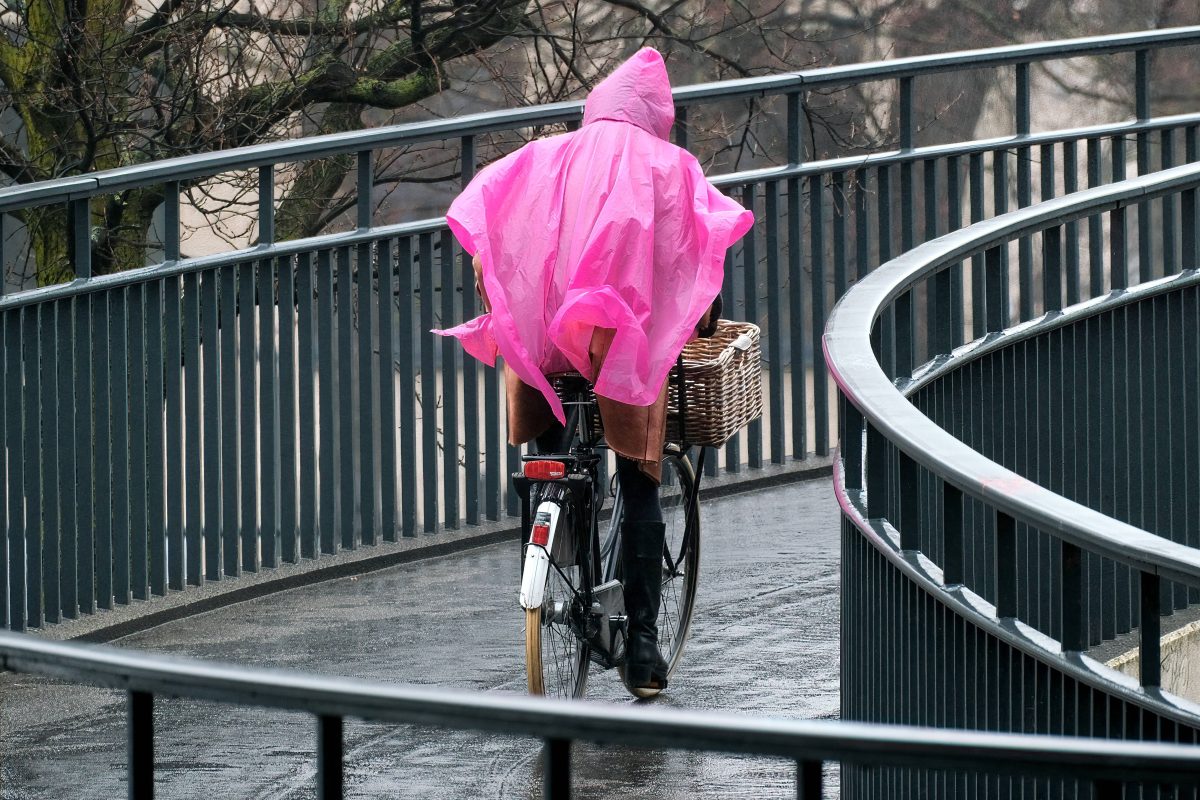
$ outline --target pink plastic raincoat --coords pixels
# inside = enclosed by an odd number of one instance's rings
[[[659,52],[645,47],[594,88],[586,101],[583,124],[578,130],[532,142],[482,170],[452,204],[447,214],[449,226],[467,252],[481,256],[483,286],[492,312],[439,334],[456,336],[470,354],[492,366],[498,353],[521,380],[540,391],[561,423],[565,419],[561,403],[543,375],[574,369],[593,381],[597,395],[642,407],[655,403],[673,363],[721,287],[725,251],[752,226],[753,215],[710,185],[693,155],[667,141],[675,117],[666,67]],[[598,374],[594,375],[589,349],[596,328],[616,331]]]

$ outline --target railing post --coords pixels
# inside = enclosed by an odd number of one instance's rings
[[[676,145],[683,149],[687,149],[689,140],[688,121],[688,110],[686,106],[680,106],[675,109],[675,118],[672,130],[672,137]]]
[[[1002,512],[996,512],[996,523],[994,577],[996,584],[996,616],[1001,619],[1015,617],[1017,613],[1017,545],[1014,518]]]
[[[128,719],[127,723],[128,789],[129,800],[152,800],[154,793],[153,701],[153,694],[137,691],[129,691],[127,701]]]
[[[1061,592],[1062,626],[1061,642],[1064,652],[1082,652],[1087,646],[1087,624],[1083,609],[1083,585],[1082,552],[1080,547],[1065,541],[1061,541]]]
[[[565,739],[547,738],[544,743],[543,749],[544,765],[543,797],[547,800],[569,800],[571,792],[570,769],[570,758],[571,742]]]
[[[169,262],[177,261],[180,257],[180,186],[178,180],[164,184],[164,239],[164,261]]]
[[[802,105],[800,92],[792,92],[787,95],[787,156],[789,165],[797,165],[803,163],[802,128]]]
[[[1043,231],[1043,309],[1045,313],[1062,309],[1062,291],[1061,287],[1062,273],[1062,226],[1056,226]]]
[[[1160,579],[1157,574],[1142,570],[1140,574],[1140,644],[1139,648],[1140,682],[1144,688],[1153,688],[1161,686],[1161,649],[1160,640],[1161,634],[1160,611],[1161,606]]]
[[[900,516],[898,523],[902,551],[915,551],[920,549],[921,508],[920,485],[920,471],[917,462],[905,453],[899,451],[898,456]]]
[[[259,196],[259,238],[258,243],[262,245],[275,243],[274,178],[274,165],[267,165],[259,168],[258,190]]]
[[[964,521],[963,494],[957,487],[942,481],[943,525],[943,586],[949,586],[964,583]]]
[[[1005,301],[1009,289],[1006,277],[1003,246],[994,246],[985,252],[985,275],[986,331],[990,333],[1003,330],[1006,324],[1004,309],[1007,305]]]
[[[69,255],[76,278],[85,279],[91,278],[92,274],[91,259],[91,235],[90,202],[88,197],[70,199],[68,206],[68,218],[71,232],[70,239],[71,246]]]
[[[358,230],[365,229],[371,226],[373,214],[373,196],[374,165],[373,150],[362,150],[357,155],[357,178],[356,221]]]
[[[317,764],[318,800],[340,800],[343,796],[343,721],[341,717],[320,715],[317,720]]]
[[[823,791],[822,782],[822,761],[801,760],[797,761],[797,800],[820,800]]]
[[[911,75],[899,78],[899,82],[900,148],[903,151],[913,150],[915,138],[915,126],[913,112],[914,79]]]
[[[866,458],[868,518],[873,519],[885,518],[888,513],[888,460],[890,453],[887,440],[877,428],[868,422],[866,426],[867,441]]]
[[[843,463],[844,483],[847,490],[860,490],[863,485],[862,465],[863,417],[856,407],[846,399],[845,395],[839,391],[839,422],[841,430],[840,437],[841,443],[840,447]]]
[[[1016,64],[1015,72],[1015,119],[1016,135],[1020,137],[1029,135],[1031,128],[1030,72],[1030,64],[1026,62]]]
[[[1135,112],[1138,121],[1147,121],[1150,117],[1149,57],[1149,51],[1145,49],[1135,50]]]

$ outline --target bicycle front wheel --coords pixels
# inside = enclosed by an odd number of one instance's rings
[[[538,608],[526,610],[525,635],[528,693],[563,698],[582,697],[586,689],[590,649],[577,632],[583,612],[578,606],[572,586],[579,592],[585,592],[582,584],[588,578],[578,564],[561,568],[561,573],[552,566],[548,575],[543,604]]]

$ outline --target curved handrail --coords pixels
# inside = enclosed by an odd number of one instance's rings
[[[567,101],[501,111],[489,111],[449,118],[429,120],[346,133],[329,134],[168,159],[74,177],[0,189],[0,212],[125,190],[287,162],[471,136],[529,126],[577,121],[582,117],[583,101]],[[911,57],[678,87],[673,94],[677,105],[843,87],[861,82],[910,78],[962,69],[978,69],[1129,51],[1152,47],[1174,47],[1200,43],[1200,25],[1176,28]]]
[[[885,374],[874,355],[870,340],[872,327],[886,306],[919,282],[986,249],[1050,227],[1200,185],[1200,165],[1192,164],[1051,200],[978,223],[930,241],[885,264],[851,288],[830,314],[823,340],[826,363],[846,399],[897,448],[939,478],[1013,518],[1092,551],[1166,578],[1200,586],[1200,553],[1065,498],[992,461],[950,434],[915,408]]]
[[[737,714],[637,707],[388,684],[292,671],[239,666],[133,651],[107,646],[47,641],[29,635],[0,631],[0,663],[4,668],[132,692],[305,712],[315,715],[440,726],[455,729],[649,748],[681,749],[765,755],[808,761],[823,760],[879,766],[980,769],[1060,777],[1068,773],[1093,780],[1149,779],[1197,782],[1200,772],[1194,746],[926,728],[841,721],[766,719]]]

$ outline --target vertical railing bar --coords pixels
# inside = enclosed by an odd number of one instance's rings
[[[401,534],[406,537],[417,535],[417,478],[419,463],[416,444],[416,389],[410,377],[416,374],[416,360],[414,352],[413,322],[418,313],[414,308],[416,297],[413,279],[413,257],[412,238],[407,236],[400,239],[397,259],[398,281],[398,294],[401,312],[400,316],[397,371],[402,378],[400,389],[400,450],[399,454],[401,495]],[[495,492],[488,492],[489,519],[499,518],[495,506],[499,496],[497,437],[488,437],[488,475],[489,487],[494,483]],[[490,426],[498,425],[499,414],[494,405],[497,394],[494,390],[491,394],[493,406],[484,410],[486,419]]]
[[[1086,628],[1087,624],[1083,609],[1084,592],[1082,551],[1079,546],[1062,540],[1060,563],[1061,567],[1060,594],[1061,599],[1062,629],[1061,641],[1064,652],[1082,652],[1087,646]]]
[[[264,165],[259,168],[258,179],[258,217],[259,231],[258,242],[259,246],[275,243],[275,210],[274,206],[275,184],[274,165]]]
[[[900,78],[898,82],[900,123],[899,128],[899,143],[901,151],[910,151],[914,148],[915,134],[914,109],[913,110],[914,80],[913,76],[905,76]]]
[[[758,302],[759,296],[758,265],[758,225],[749,230],[742,240],[743,272],[742,272],[745,301],[745,319],[759,320]],[[750,423],[746,432],[747,440],[748,466],[752,469],[762,468],[762,453],[763,425],[761,416]],[[742,190],[742,204],[746,208],[756,212],[757,200],[757,184],[746,184]]]
[[[258,572],[260,553],[257,523],[258,489],[258,474],[256,445],[258,424],[255,399],[256,355],[255,340],[256,264],[252,261],[239,265],[238,285],[239,375],[240,379],[238,397],[240,411],[238,428],[240,464],[240,513],[239,526],[241,546],[241,567],[244,572]]]
[[[1113,290],[1128,288],[1127,241],[1127,206],[1121,206],[1110,212],[1110,268],[1110,284]],[[1119,135],[1112,138],[1112,152],[1111,156],[1112,172],[1112,181],[1115,183],[1126,179],[1126,143],[1124,137]]]
[[[147,336],[147,356],[148,374],[146,393],[149,416],[147,451],[148,497],[148,511],[149,589],[152,595],[166,595],[166,563],[167,512],[165,502],[166,477],[168,473],[166,466],[164,415],[166,408],[165,391],[163,338],[159,333],[164,326],[163,305],[164,280],[152,280],[146,284],[146,330],[155,334]],[[85,544],[81,536],[78,544],[79,576],[82,581],[85,570],[91,572],[91,543]],[[87,335],[80,324],[84,317],[76,314],[76,339],[79,344]],[[90,496],[90,477],[79,480],[80,490]],[[77,462],[81,471],[87,468],[86,458],[81,452]],[[77,401],[76,410],[77,442],[81,421],[79,406]],[[81,371],[85,368],[79,361],[80,353],[77,348],[76,368]],[[77,308],[83,306],[85,301],[79,299]],[[88,424],[85,410],[83,424]],[[81,381],[80,386],[87,386],[86,381]]]
[[[129,800],[152,800],[154,793],[154,743],[153,694],[132,689],[127,696],[127,726],[128,794]]]
[[[922,236],[922,241],[930,241],[938,236],[939,196],[939,184],[937,180],[938,159],[929,159],[922,162],[923,199],[924,213]],[[934,287],[932,293],[927,287],[925,291],[926,305],[926,318],[924,356],[919,359],[923,362],[934,354],[933,340],[944,324],[939,322],[939,314],[949,314],[948,296],[941,304],[936,297],[938,280],[935,276],[931,282]]]
[[[767,341],[770,383],[769,411],[770,429],[770,458],[772,463],[781,464],[785,462],[786,438],[784,408],[783,335],[782,288],[779,260],[779,185],[777,181],[767,182],[765,189],[767,292],[767,314],[768,318]]]
[[[1150,84],[1149,53],[1148,49],[1137,49],[1135,53],[1135,111],[1138,122],[1143,122],[1149,120],[1151,115],[1150,100]]]
[[[94,355],[95,383],[95,423],[94,442],[96,486],[94,500],[96,599],[98,608],[111,609],[113,594],[113,451],[111,437],[114,422],[112,410],[111,384],[113,335],[109,324],[115,315],[110,291],[97,295],[92,310],[91,330],[96,334]],[[167,333],[169,357],[181,358],[177,323]],[[175,418],[178,422],[181,395],[179,381],[174,381],[168,391],[168,401],[174,400]],[[181,437],[181,431],[177,423],[175,430]],[[168,410],[168,420],[173,417]],[[181,458],[173,463],[181,464]],[[174,319],[178,322],[178,313]]]
[[[1200,241],[1196,227],[1189,222],[1195,218],[1197,207],[1197,188],[1194,186],[1183,191],[1181,195],[1181,214],[1183,221],[1181,228],[1182,234],[1182,266],[1187,269],[1194,269],[1200,266],[1200,250],[1196,247]]]
[[[1081,284],[1079,248],[1080,237],[1078,221],[1072,220],[1065,224],[1065,242],[1064,267],[1066,275],[1066,301],[1068,305],[1073,305],[1081,301]],[[1078,189],[1078,152],[1077,141],[1063,142],[1064,195],[1074,194]]]
[[[279,291],[278,304],[279,345],[278,349],[279,457],[280,559],[284,562],[293,563],[299,560],[298,543],[298,506],[301,501],[297,492],[297,445],[300,440],[297,436],[297,393],[298,387],[296,363],[297,308],[296,289],[296,266],[291,256],[278,258],[276,265]]]
[[[807,346],[804,328],[804,273],[802,267],[802,181],[798,178],[789,178],[787,182],[787,281],[788,286],[791,369],[791,394],[792,458],[805,459],[808,451],[807,429],[809,417],[807,401]],[[859,197],[865,198],[865,192],[860,185]],[[708,461],[715,465],[715,458]]]
[[[675,116],[672,128],[672,141],[679,147],[683,149],[687,149],[689,140],[688,117],[688,106],[677,106],[675,109]],[[464,184],[469,180],[464,177]],[[465,141],[469,137],[463,137]]]
[[[887,517],[889,496],[888,487],[888,463],[889,457],[888,442],[882,433],[867,421],[866,428],[866,494],[868,514],[869,519],[879,519]]]
[[[25,630],[25,543],[23,501],[24,494],[23,475],[22,387],[21,318],[23,310],[13,309],[4,314],[5,385],[6,395],[4,429],[8,452],[7,489],[7,522],[8,556],[3,562],[7,575],[7,594],[8,627],[18,632]]]
[[[1152,208],[1151,203],[1149,201],[1137,203],[1138,255],[1138,270],[1139,282],[1145,282],[1152,279],[1156,271],[1154,267],[1154,250],[1150,232]],[[1153,171],[1150,152],[1151,134],[1147,131],[1141,131],[1136,134],[1135,141],[1137,172],[1140,177]]]
[[[1000,216],[1008,211],[1009,198],[1008,177],[1008,150],[993,151],[993,216]],[[995,295],[1000,299],[1000,326],[989,330],[1001,330],[1008,325],[1010,320],[1009,282],[1009,253],[1007,247],[998,247],[1000,281]],[[990,292],[993,276],[989,275],[987,281]]]
[[[1089,268],[1089,296],[1099,297],[1105,290],[1103,255],[1103,221],[1099,214],[1093,214],[1088,216]],[[1088,188],[1093,188],[1102,184],[1101,161],[1101,139],[1087,139],[1086,151]]]
[[[993,569],[993,574],[996,585],[996,616],[1001,619],[1015,617],[1017,612],[1017,541],[1014,518],[1005,513],[997,511],[995,517],[996,532],[995,537],[995,555]]]
[[[116,289],[111,292],[109,319],[109,333],[111,344],[111,367],[110,374],[112,442],[111,456],[113,505],[112,510],[112,523],[113,595],[117,603],[128,604],[130,595],[129,577],[130,503],[128,420],[129,414],[128,355],[127,311],[128,304],[127,289]]]
[[[1044,309],[1046,313],[1060,310],[1062,306],[1062,241],[1063,230],[1060,225],[1045,229],[1042,233],[1043,253],[1043,287]]]
[[[796,790],[798,800],[821,800],[823,791],[822,782],[822,761],[797,760]]]
[[[461,349],[454,337],[442,337],[441,392],[443,455],[443,492],[444,526],[447,530],[456,530],[459,526],[459,464],[458,377],[460,373]],[[457,277],[460,273],[455,241],[449,230],[442,230],[439,239],[441,278],[441,328],[450,328],[456,323],[454,319]],[[469,288],[464,282],[464,293]]]
[[[395,407],[396,365],[395,333],[396,329],[395,272],[394,242],[390,239],[381,241],[377,245],[379,280],[378,300],[379,350],[380,458],[380,494],[381,510],[380,525],[384,542],[394,542],[397,538],[396,443],[397,423]]]
[[[132,598],[147,600],[149,595],[147,532],[148,524],[147,421],[146,367],[145,352],[146,348],[145,303],[147,289],[145,283],[129,287],[129,340],[130,456],[130,586]],[[161,336],[156,329],[152,335]]]
[[[801,96],[799,92],[791,92],[786,95],[787,135],[787,157],[789,165],[800,165],[804,160],[802,137],[803,113]]]
[[[199,276],[202,283],[200,294],[201,315],[202,393],[203,454],[202,463],[203,503],[204,580],[213,581],[221,579],[223,556],[221,532],[222,462],[221,454],[220,314],[218,285],[220,274],[218,270],[210,270]]]
[[[1161,687],[1161,624],[1160,579],[1157,574],[1144,570],[1140,574],[1140,608],[1139,647],[1140,683],[1143,688]]]
[[[184,462],[183,443],[183,359],[181,277],[173,276],[164,281],[164,305],[162,321],[165,331],[164,377],[166,401],[165,425],[166,433],[164,473],[166,481],[167,535],[165,550],[167,585],[170,590],[181,590],[184,586],[184,497],[185,489],[182,472]],[[107,492],[99,449],[97,455],[96,488],[99,497],[102,485]],[[102,443],[100,432],[103,423],[97,407],[96,427],[98,444]],[[100,550],[100,536],[98,530],[96,562],[96,571],[102,570]],[[104,370],[97,369],[98,384]],[[97,340],[96,347],[100,351],[101,343]]]
[[[221,386],[220,408],[221,452],[221,516],[223,561],[221,568],[225,576],[234,577],[241,574],[239,519],[239,426],[237,397],[238,385],[237,328],[237,264],[231,264],[220,269],[220,362],[219,366]]]
[[[335,716],[320,715],[317,719],[317,800],[339,800],[343,797],[344,785],[344,765],[343,761],[344,747],[343,718]]]
[[[906,378],[911,377],[914,366],[914,339],[915,327],[914,300],[914,291],[910,289],[898,297],[894,303],[895,319],[895,370],[894,377]]]
[[[320,488],[317,469],[320,452],[318,447],[316,385],[319,351],[314,340],[314,261],[312,252],[302,252],[297,259],[296,295],[297,303],[297,402],[298,424],[299,517],[298,522],[299,558],[316,558],[320,552],[318,506]]]
[[[61,621],[61,541],[64,530],[60,520],[60,492],[64,487],[59,482],[59,452],[58,439],[64,429],[65,414],[58,407],[58,371],[62,367],[57,357],[60,346],[57,336],[56,316],[59,302],[51,302],[40,305],[38,320],[38,362],[42,369],[39,406],[39,415],[43,421],[41,449],[43,465],[42,490],[43,521],[42,526],[42,565],[40,591],[42,606],[42,616],[47,624]]]
[[[41,466],[41,441],[43,410],[41,406],[41,365],[39,357],[39,322],[41,304],[22,308],[22,330],[24,386],[22,391],[24,451],[24,504],[25,522],[24,563],[26,571],[26,615],[25,622],[28,627],[43,627],[42,590],[42,558],[43,536]]]
[[[1176,248],[1177,217],[1176,212],[1176,195],[1172,192],[1161,197],[1161,205],[1163,225],[1162,230],[1162,262],[1164,275],[1173,275],[1179,271]],[[1160,132],[1160,169],[1165,170],[1175,167],[1174,130],[1167,129]]]
[[[183,304],[184,352],[184,414],[185,512],[186,584],[199,586],[203,581],[203,532],[201,519],[203,502],[201,435],[202,416],[200,395],[202,382],[200,362],[200,339],[201,315],[199,274],[195,272],[184,274]]]
[[[76,297],[56,303],[57,317],[56,321],[57,333],[56,353],[59,360],[57,382],[59,427],[58,434],[58,472],[59,494],[61,506],[60,521],[62,533],[60,549],[61,556],[60,591],[62,617],[70,619],[76,618],[78,610],[80,502],[85,500],[90,507],[90,492],[83,489],[77,465],[81,455],[77,447],[79,404],[75,394],[79,379],[76,367],[76,352],[77,342],[73,326],[77,305],[82,302]],[[5,484],[4,467],[0,464],[0,491]],[[143,407],[149,407],[148,395],[143,395]],[[0,627],[3,626],[4,610],[0,608]],[[147,294],[153,282],[146,287]]]
[[[864,440],[863,417],[860,411],[839,391],[838,396],[839,403],[840,443],[841,456],[843,464],[843,479],[848,490],[861,490],[863,486],[863,448]]]
[[[722,289],[723,305],[726,315],[730,314],[730,310],[737,308],[735,300],[737,272],[735,265],[734,248],[730,248],[726,253],[724,263],[724,279]],[[742,435],[736,432],[726,443],[723,448],[718,448],[716,452],[720,453],[724,468],[728,472],[739,472],[741,465],[741,447]],[[516,472],[519,468],[519,462],[511,458],[514,449],[510,448],[509,472]],[[745,278],[743,269],[742,280],[743,290],[745,287]],[[741,247],[744,263],[744,243]],[[744,307],[739,313],[745,314]],[[714,457],[713,461],[715,466],[717,460]]]
[[[985,257],[981,252],[971,256],[972,294],[972,338],[980,338],[987,332],[985,286]],[[984,217],[984,162],[982,153],[973,153],[969,156],[968,167],[970,178],[970,222],[980,222]]]
[[[920,470],[918,464],[906,453],[898,452],[899,489],[898,496],[901,508],[899,521],[900,545],[902,551],[917,551],[921,549],[920,533],[922,526],[920,488]]]
[[[259,536],[262,566],[269,569],[279,565],[279,512],[280,468],[278,448],[278,384],[275,352],[278,335],[276,325],[276,287],[279,279],[275,259],[265,259],[255,267],[259,271],[257,312],[259,336],[259,420],[260,530]]]
[[[434,349],[425,336],[419,340],[420,356],[422,436],[423,529],[427,532],[436,531],[439,515],[438,505],[437,422],[437,380],[435,372]],[[419,288],[420,302],[420,331],[428,331],[434,327],[434,295],[433,242],[431,234],[426,233],[419,236],[420,280]]]
[[[466,520],[468,524],[478,524],[481,520],[480,477],[482,452],[480,439],[479,376],[480,365],[473,359],[463,356],[463,400],[465,431],[464,444],[466,467],[466,484],[465,488]],[[464,320],[473,319],[477,313],[472,255],[462,251],[459,271],[463,281],[462,311]],[[474,178],[476,154],[474,136],[466,136],[461,139],[460,158],[462,166],[462,181],[464,186]],[[683,116],[677,116],[676,127],[677,141],[683,140],[681,146],[686,148],[688,132],[686,107],[682,107]]]
[[[942,485],[943,535],[943,584],[947,587],[964,583],[966,574],[965,569],[966,544],[965,539],[963,492],[956,487],[943,481]]]
[[[371,227],[373,215],[374,154],[372,150],[362,150],[357,153],[356,161],[357,171],[356,222],[358,230],[362,230]]]
[[[1008,291],[1008,285],[1005,279],[1003,260],[1003,245],[990,247],[985,254],[986,275],[985,282],[986,304],[986,331],[995,332],[1003,329],[1005,321],[1003,295]]]
[[[68,203],[68,221],[71,228],[69,257],[76,277],[80,279],[90,279],[92,274],[91,210],[89,198],[71,198]]]
[[[378,539],[376,507],[379,472],[375,466],[375,443],[380,436],[375,424],[379,418],[374,407],[375,385],[374,326],[373,300],[375,261],[373,243],[363,243],[358,246],[355,259],[357,267],[359,374],[358,379],[359,401],[360,500],[361,540],[364,546],[374,546]]]
[[[163,188],[164,218],[164,261],[169,263],[180,260],[180,183],[175,181],[165,183]]]
[[[358,483],[354,463],[354,419],[356,412],[353,400],[354,383],[353,368],[353,324],[354,320],[353,279],[350,247],[339,247],[336,252],[336,345],[333,351],[337,374],[336,410],[338,419],[335,448],[339,455],[337,467],[338,499],[337,525],[340,529],[341,547],[346,550],[355,549],[357,543],[355,505],[356,487]]]
[[[571,740],[555,738],[545,738],[543,746],[543,797],[547,800],[569,800],[571,793],[570,758],[571,754]]]
[[[827,311],[827,296],[824,187],[822,175],[815,175],[809,178],[810,228],[812,327],[810,340],[815,348],[823,335]],[[815,357],[813,363],[812,399],[814,427],[814,451],[819,456],[827,456],[830,451],[829,423],[828,376],[823,358]]]
[[[1028,136],[1031,131],[1030,73],[1030,64],[1025,62],[1015,64],[1015,101],[1014,105],[1016,136],[1021,137]]]
[[[335,414],[333,386],[336,380],[334,361],[334,283],[332,255],[328,249],[317,253],[316,291],[318,308],[316,335],[318,351],[318,392],[317,419],[319,427],[319,468],[317,474],[319,485],[318,535],[321,554],[333,554],[337,552],[338,538],[335,534],[336,520],[335,513],[336,477],[334,437],[338,421]]]

